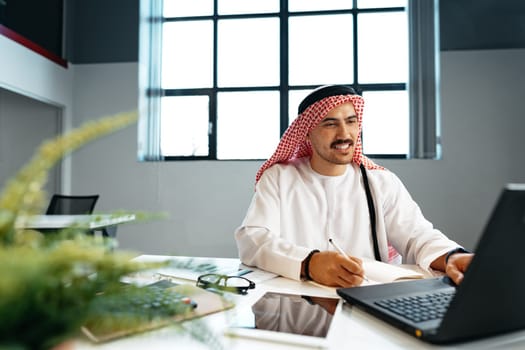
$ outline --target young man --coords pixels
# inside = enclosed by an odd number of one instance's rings
[[[303,100],[299,107],[299,115],[284,134],[273,156],[262,165],[256,176],[256,191],[243,223],[234,233],[242,262],[294,279],[310,279],[329,286],[349,287],[361,284],[364,274],[360,257],[392,262],[397,250],[401,254],[405,263],[417,264],[426,269],[431,268],[446,272],[456,283],[460,283],[472,256],[436,229],[426,220],[398,177],[393,173],[374,163],[362,154],[360,135],[364,101],[351,87],[332,85],[316,89]],[[348,257],[337,252],[329,242],[330,237]]]

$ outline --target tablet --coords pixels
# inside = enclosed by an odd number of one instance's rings
[[[334,316],[341,307],[340,298],[321,297],[272,292],[268,292],[249,308],[239,310],[233,323],[226,330],[226,335],[245,337],[269,341],[294,344],[311,347],[322,348],[328,346],[328,337]]]

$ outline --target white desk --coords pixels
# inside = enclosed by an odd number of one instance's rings
[[[357,309],[345,304],[340,312],[334,318],[331,332],[329,336],[329,349],[442,349],[525,349],[525,331],[480,340],[447,347],[437,347],[423,342]],[[266,341],[241,338],[234,338],[223,335],[225,329],[235,316],[236,310],[242,307],[249,307],[259,299],[265,292],[270,291],[332,297],[337,296],[334,289],[322,288],[307,282],[300,282],[281,277],[277,277],[259,284],[245,296],[237,295],[233,296],[237,306],[232,309],[187,322],[204,322],[222,344],[222,349],[257,350],[301,349],[302,347]],[[180,326],[174,325],[160,329],[97,345],[85,340],[78,340],[75,344],[75,349],[125,349],[129,350],[138,349],[211,349],[215,348],[199,342],[186,333],[180,331]]]
[[[131,214],[124,215],[98,214],[92,215],[36,215],[18,218],[15,224],[15,228],[36,229],[59,229],[74,226],[89,229],[96,229],[115,225],[135,220],[135,215]]]

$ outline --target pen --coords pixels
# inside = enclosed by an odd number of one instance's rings
[[[345,257],[346,259],[351,260],[349,256],[334,242],[332,238],[329,238],[329,242],[337,251],[339,253]],[[363,274],[363,279],[368,282],[369,281],[368,278],[364,275]]]

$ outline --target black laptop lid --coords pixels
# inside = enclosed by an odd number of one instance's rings
[[[503,191],[492,214],[475,251],[476,253],[462,283],[457,289],[456,295],[447,312],[434,341],[443,342],[457,341],[487,336],[525,328],[525,184],[509,184]]]

